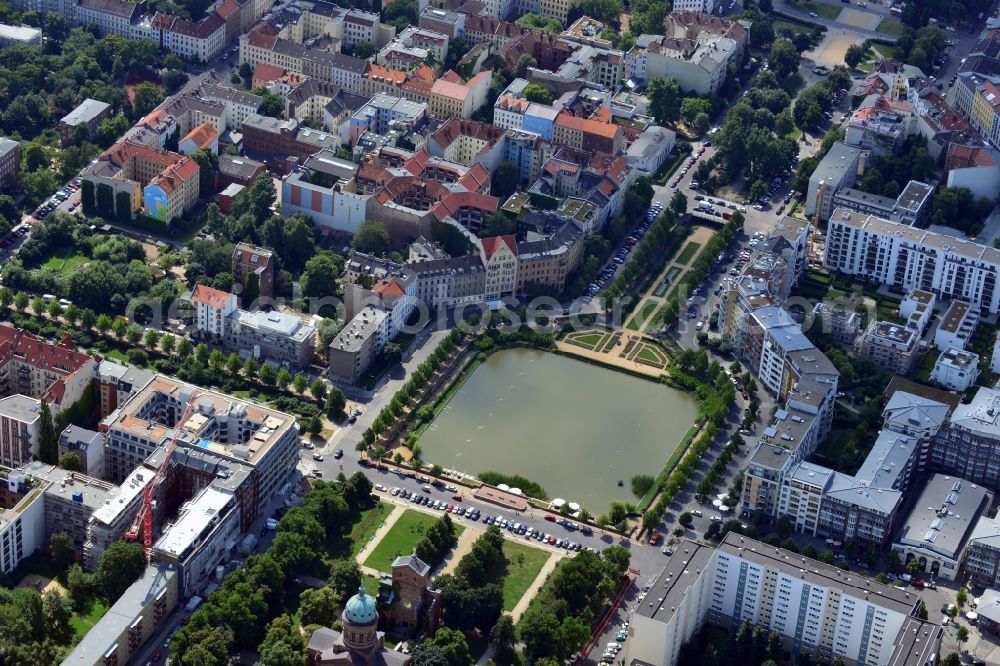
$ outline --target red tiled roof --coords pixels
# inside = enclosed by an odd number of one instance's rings
[[[65,393],[64,379],[86,367],[93,358],[79,351],[71,339],[65,336],[57,344],[51,344],[22,330],[0,324],[0,368],[12,361],[26,364],[58,376],[40,397],[59,404]]]
[[[228,301],[230,294],[226,292],[199,284],[197,284],[192,292],[191,299],[195,302],[219,309],[223,308]]]
[[[499,199],[490,195],[473,192],[450,192],[431,208],[431,212],[439,222],[450,216],[454,216],[463,208],[475,208],[487,213],[492,213],[496,211],[500,203]]]
[[[487,259],[493,256],[502,245],[506,245],[513,254],[517,255],[516,242],[514,235],[505,235],[503,236],[490,237],[481,239],[484,252]]]
[[[436,77],[434,69],[426,64],[421,64],[410,73],[410,76],[416,79],[424,81],[433,82]]]
[[[284,69],[266,63],[260,62],[254,68],[252,76],[252,83],[254,87],[261,85],[280,79],[286,73]]]
[[[373,79],[378,78],[394,85],[401,85],[407,80],[407,76],[405,72],[389,69],[373,63],[370,63],[364,75],[366,78]]]
[[[158,175],[151,180],[149,184],[159,186],[165,194],[168,194],[192,177],[197,177],[200,169],[198,163],[190,158],[186,157],[169,166]]]
[[[240,11],[240,7],[236,0],[224,0],[224,2],[217,7],[216,10],[220,17],[226,18],[234,13],[238,13]]]
[[[565,111],[561,111],[556,117],[554,125],[558,126],[565,127],[585,133],[604,137],[610,139],[614,139],[620,129],[620,126],[577,117]]]
[[[192,141],[200,149],[209,147],[219,136],[218,132],[210,123],[206,122],[192,129],[188,134],[181,139],[181,143]]]
[[[373,291],[383,297],[383,299],[389,296],[397,298],[401,297],[406,293],[395,278],[391,278],[391,279],[379,282],[378,284],[374,286]]]

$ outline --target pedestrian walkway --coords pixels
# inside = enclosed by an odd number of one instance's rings
[[[458,542],[452,550],[447,555],[441,567],[435,575],[448,574],[453,573],[458,563],[464,555],[471,551],[473,543],[483,533],[479,531],[470,529],[465,529],[459,538]]]
[[[406,509],[399,505],[395,505],[391,512],[387,515],[384,521],[375,532],[369,542],[362,547],[355,557],[356,560],[362,572],[372,575],[378,578],[381,573],[374,569],[363,565],[364,560],[367,558],[373,548],[375,547],[394,525]]]
[[[539,572],[535,579],[523,595],[511,613],[512,618],[515,624],[518,622],[542,587],[549,576],[561,558],[561,555],[557,553],[552,553]]]

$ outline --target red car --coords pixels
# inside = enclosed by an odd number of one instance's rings
[[[453,509],[454,507],[455,506],[451,504],[447,504],[445,508],[445,511],[450,513]]]
[[[456,501],[461,501],[462,499],[462,495],[458,493],[455,494],[451,496],[451,498]]]
[[[551,522],[555,522],[557,518],[553,515],[551,514],[547,514],[544,516],[544,520]]]
[[[923,589],[925,586],[925,582],[923,579],[917,578],[912,580],[912,586],[918,589]]]
[[[152,661],[157,662],[159,662],[162,657],[162,652],[158,650],[153,654],[152,659]]]

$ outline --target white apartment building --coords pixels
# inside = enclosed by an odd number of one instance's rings
[[[980,312],[994,314],[1000,311],[1000,292],[996,287],[1000,266],[1000,250],[970,241],[940,234],[837,208],[829,220],[824,264],[827,268],[905,290],[916,288],[932,292],[939,298],[951,298],[963,300]]]
[[[936,347],[943,350],[953,347],[959,349],[967,348],[978,324],[980,318],[979,313],[966,302],[954,299],[949,305],[943,316],[941,322],[935,331],[934,342]]]
[[[237,310],[237,295],[202,285],[195,285],[190,299],[195,309],[195,324],[197,330],[221,339],[225,336],[229,315]]]
[[[219,55],[223,50],[226,44],[226,24],[224,19],[213,11],[202,20],[196,22],[185,19],[175,18],[170,28],[164,31],[164,46],[180,56],[194,60],[198,62],[206,63]]]
[[[67,21],[69,25],[95,26],[101,36],[113,34],[128,38],[141,38],[140,21],[146,8],[145,2],[131,3],[122,0],[76,0],[74,11],[70,14],[75,17],[75,21]]]
[[[673,3],[673,11],[684,11],[697,12],[709,14],[713,13],[716,6],[715,0],[676,0]]]
[[[979,355],[959,348],[951,347],[942,352],[937,359],[930,376],[930,380],[937,382],[951,390],[963,392],[974,385],[979,375]]]
[[[915,615],[919,598],[915,593],[872,580],[730,532],[717,550],[684,540],[654,580],[644,602],[640,603],[631,619],[629,640],[624,644],[623,662],[671,666],[677,663],[679,648],[706,623],[733,630],[744,620],[781,633],[783,646],[794,653],[806,650],[829,659],[840,657],[847,663],[874,666],[927,666],[933,663],[940,650],[942,630],[937,624],[918,619]]]

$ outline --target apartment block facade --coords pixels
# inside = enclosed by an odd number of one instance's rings
[[[981,244],[837,208],[829,221],[824,264],[827,268],[906,291],[916,288],[934,293],[938,298],[963,300],[985,315],[1000,312],[1000,294],[996,287],[1000,264],[1000,250]]]

